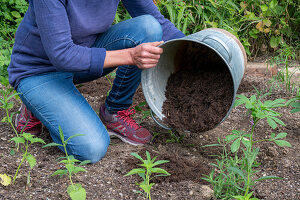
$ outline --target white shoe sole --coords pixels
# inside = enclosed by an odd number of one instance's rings
[[[111,130],[108,130],[109,136],[116,137],[120,139],[124,142],[134,146],[141,146],[145,145],[143,143],[139,143],[129,139],[130,138],[121,135]]]

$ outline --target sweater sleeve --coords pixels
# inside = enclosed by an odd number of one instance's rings
[[[36,21],[39,32],[43,46],[48,57],[51,63],[55,66],[58,71],[81,72],[85,72],[96,75],[101,75],[103,71],[103,67],[106,54],[106,50],[103,48],[89,48],[74,44],[71,33],[70,26],[66,10],[64,3],[60,0],[32,0],[33,4]]]
[[[163,30],[163,40],[166,41],[172,39],[184,37],[185,35],[180,31],[168,20],[161,14],[156,6],[153,2],[153,0],[122,0],[123,3],[125,7],[128,11],[131,16],[134,17],[147,14],[154,16],[158,21],[161,25]]]

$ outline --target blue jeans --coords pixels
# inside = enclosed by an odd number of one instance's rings
[[[75,134],[84,134],[84,136],[79,136],[72,139],[68,142],[67,149],[69,154],[80,160],[89,160],[93,163],[97,162],[106,154],[110,139],[106,129],[96,113],[91,107],[86,100],[76,88],[75,84],[87,82],[100,78],[86,73],[58,72],[51,72],[23,78],[17,88],[17,92],[21,93],[19,96],[28,109],[47,127],[54,142],[61,143],[59,132],[59,125],[62,128],[65,139]],[[158,41],[162,41],[162,30],[160,24],[155,18],[149,15],[145,15],[124,21],[110,27],[106,32],[99,35],[96,40],[93,46],[110,50],[116,50],[134,47],[142,43]],[[114,112],[128,108],[132,103],[132,98],[141,80],[141,70],[135,66],[129,66],[118,66],[113,86],[105,103],[109,111]],[[101,77],[113,71],[116,68],[105,68]]]

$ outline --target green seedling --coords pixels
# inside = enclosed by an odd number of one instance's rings
[[[62,130],[60,126],[59,127],[60,137],[62,144],[54,143],[50,143],[46,145],[43,146],[43,148],[53,146],[58,146],[63,147],[66,157],[62,157],[58,158],[60,159],[59,163],[61,163],[65,164],[65,169],[60,169],[54,172],[51,176],[59,175],[61,177],[64,175],[68,175],[71,185],[68,186],[67,191],[68,194],[72,200],[85,200],[86,198],[86,191],[82,186],[81,184],[75,184],[72,179],[72,175],[73,175],[79,172],[86,172],[86,170],[80,166],[90,163],[90,161],[89,160],[83,161],[82,162],[76,159],[72,155],[68,155],[66,148],[68,141],[75,137],[82,136],[85,134],[76,134],[71,136],[66,140],[64,140],[64,135]],[[78,166],[75,166],[76,163],[79,163]]]
[[[109,79],[111,78],[115,78],[116,74],[116,72],[111,72],[111,73],[105,76],[109,83],[110,84],[110,88],[107,92],[107,96],[108,96],[111,90],[113,85],[111,80]]]
[[[296,97],[289,100],[286,104],[288,106],[295,107],[293,108],[295,109],[291,110],[291,114],[292,113],[300,112],[300,95],[297,95]]]
[[[218,139],[219,143],[214,145],[223,147],[223,152],[220,159],[217,159],[217,164],[212,164],[218,173],[213,170],[209,175],[205,175],[204,179],[212,184],[217,198],[228,199],[233,199],[254,200],[257,198],[252,198],[252,192],[250,192],[251,187],[257,183],[255,182],[271,179],[281,179],[280,177],[272,176],[266,176],[254,179],[253,178],[256,173],[254,169],[260,165],[256,161],[259,152],[259,148],[256,148],[254,145],[261,142],[273,142],[281,147],[286,146],[291,148],[291,144],[287,141],[283,140],[287,135],[287,133],[278,133],[280,134],[271,133],[270,138],[254,140],[254,133],[256,125],[262,120],[266,120],[269,126],[274,130],[279,125],[286,126],[278,117],[282,115],[274,110],[276,108],[286,106],[284,99],[277,99],[273,101],[269,100],[264,102],[261,99],[269,94],[262,95],[258,90],[256,95],[254,95],[249,98],[243,95],[237,95],[237,99],[234,106],[244,105],[250,114],[251,116],[250,125],[251,123],[251,129],[249,133],[233,129],[232,134],[226,136],[224,140]],[[243,152],[241,157],[238,153],[240,149]],[[230,152],[227,152],[227,146],[230,146]],[[230,153],[234,155],[231,158]]]
[[[45,144],[44,140],[43,140],[40,138],[38,138],[33,135],[29,133],[20,133],[18,137],[14,137],[10,140],[13,141],[18,145],[21,144],[23,144],[24,148],[23,149],[21,145],[21,150],[23,153],[22,159],[18,167],[13,179],[13,182],[14,184],[18,174],[18,173],[22,164],[25,160],[27,161],[30,167],[30,170],[28,171],[27,180],[27,184],[31,183],[30,182],[30,173],[33,168],[36,164],[36,160],[34,156],[28,152],[30,151],[28,150],[31,145],[35,143],[40,143]]]
[[[179,135],[179,137],[177,133],[172,131],[173,130],[168,130],[168,131],[170,138],[171,139],[168,139],[167,138],[166,143],[181,143],[184,137],[184,135],[182,134]]]
[[[14,105],[13,99],[19,97],[16,95],[20,94],[14,91],[14,88],[12,88],[8,87],[8,83],[5,81],[1,81],[1,82],[5,87],[5,89],[1,89],[0,92],[0,108],[4,109],[6,113],[6,116],[1,119],[1,122],[5,123],[9,123],[13,129],[13,130],[18,137],[18,133],[14,126],[12,122],[13,120],[13,116],[18,112],[11,112],[10,114],[10,110],[13,109]]]
[[[135,153],[131,153],[131,155],[138,159],[142,161],[142,164],[138,164],[138,165],[143,167],[144,168],[139,168],[133,169],[124,176],[127,176],[137,174],[143,179],[143,181],[136,184],[146,193],[146,197],[150,200],[151,200],[151,195],[150,191],[153,186],[155,185],[154,183],[150,183],[150,180],[155,177],[162,176],[169,176],[170,174],[165,170],[161,168],[153,168],[156,166],[165,163],[170,162],[167,160],[161,160],[155,161],[157,157],[151,158],[150,154],[147,150],[146,153],[147,159],[145,160],[139,155]],[[152,176],[154,173],[159,175],[154,175],[152,178]]]
[[[146,108],[147,105],[146,102],[142,101],[144,102],[140,102],[138,105],[134,106],[134,108],[136,112],[140,112],[142,115],[141,120],[143,120],[150,116],[151,114],[151,113],[150,109]]]

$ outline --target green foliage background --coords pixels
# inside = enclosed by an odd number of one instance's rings
[[[3,77],[7,77],[7,68],[9,64],[10,60],[10,56],[12,49],[12,48],[14,41],[14,34],[26,11],[28,6],[28,3],[24,0],[0,0],[0,55],[0,78]]]
[[[299,58],[300,40],[300,1],[286,0],[243,0],[195,0],[154,0],[162,14],[175,24],[177,28],[187,35],[194,33],[206,28],[222,28],[234,34],[240,39],[246,50],[249,56],[255,56],[263,53],[274,52],[283,46],[287,45],[293,48],[297,53]],[[16,29],[28,7],[28,3],[24,0],[0,0],[0,27],[1,31],[0,36],[0,76],[7,77],[7,67],[10,61],[10,57]],[[124,8],[120,3],[115,20],[115,23],[131,18]]]

